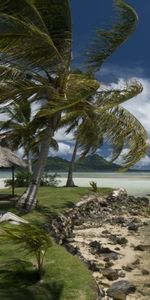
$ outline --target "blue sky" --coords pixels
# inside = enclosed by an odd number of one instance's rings
[[[119,48],[109,59],[106,64],[116,64],[123,68],[127,66],[131,68],[137,68],[142,67],[145,76],[150,76],[150,46],[149,37],[150,15],[150,0],[141,1],[143,0],[129,0],[128,3],[132,5],[138,13],[139,19],[139,23],[136,30],[126,43]],[[114,15],[112,7],[113,0],[72,0],[72,9],[73,25],[74,55],[75,57],[80,55],[82,50],[86,49],[88,44],[94,35],[96,29],[108,24]]]
[[[103,82],[107,81],[108,82],[117,81],[120,86],[126,79],[135,78],[142,82],[144,89],[142,93],[134,99],[127,102],[124,106],[140,120],[147,130],[149,135],[149,142],[150,140],[150,45],[149,38],[150,16],[150,0],[128,0],[127,3],[132,5],[135,9],[139,17],[139,22],[135,31],[130,37],[104,64],[98,77]],[[71,0],[71,4],[73,23],[73,56],[76,63],[81,57],[81,55],[87,47],[94,36],[96,29],[107,26],[111,21],[114,15],[113,6],[113,0]],[[70,140],[72,136],[65,137],[65,142],[64,139],[63,132],[59,131],[56,136],[59,141],[60,149],[58,155],[69,157],[72,151],[72,145],[70,145]],[[147,156],[141,160],[136,167],[143,168],[150,168],[150,158]],[[100,152],[106,157],[108,154],[107,147],[104,147],[103,151]]]

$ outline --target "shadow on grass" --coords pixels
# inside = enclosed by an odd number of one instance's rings
[[[0,194],[0,212],[3,213],[7,212],[9,210],[13,211],[11,210],[14,209],[16,204],[17,198],[16,194],[15,196],[13,196],[10,194]]]
[[[47,220],[51,222],[53,218],[57,217],[59,213],[68,208],[70,209],[71,208],[75,207],[75,206],[74,202],[70,201],[66,201],[66,202],[61,204],[61,207],[59,203],[59,207],[58,205],[51,205],[51,209],[47,206],[45,206],[41,205],[41,204],[37,206],[36,211],[37,211],[44,215],[47,219]]]
[[[5,265],[5,268],[0,268],[0,299],[5,300],[60,300],[61,298],[62,293],[63,289],[63,283],[55,282],[57,281],[52,281],[44,282],[44,280],[39,281],[37,277],[37,273],[35,270],[31,269],[26,270],[23,265],[22,267],[20,262],[17,266],[12,265],[11,267],[9,263],[7,271],[7,265]]]
[[[57,213],[51,210],[49,207],[37,204],[39,205],[37,206],[36,211],[37,211],[46,217],[48,222],[51,222],[53,218],[55,218],[57,215]]]

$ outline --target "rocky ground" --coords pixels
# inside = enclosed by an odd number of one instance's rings
[[[93,273],[99,288],[99,300],[150,300],[150,208],[149,199],[144,197],[137,198],[130,196],[123,190],[116,191],[106,198],[99,197],[99,195],[93,195],[87,198],[82,199],[73,209],[69,210],[66,214],[59,217],[53,222],[53,231],[55,236],[60,244],[64,244],[69,251],[73,254],[79,255],[82,260],[84,260],[88,267]]]

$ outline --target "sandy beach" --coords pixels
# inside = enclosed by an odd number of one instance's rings
[[[124,190],[124,195],[116,196],[111,195],[105,198],[95,195],[83,198],[75,207],[67,212],[65,216],[60,216],[54,224],[55,233],[61,244],[64,244],[68,251],[79,256],[87,265],[92,272],[99,288],[100,300],[150,300],[150,210],[150,206],[149,199],[144,197],[138,198],[127,195]]]

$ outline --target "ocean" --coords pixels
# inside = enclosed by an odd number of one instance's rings
[[[132,194],[136,196],[145,196],[149,194],[150,194],[150,172],[127,172],[123,173],[113,172],[109,172],[89,173],[85,173],[79,172],[75,173],[74,174],[74,183],[78,186],[90,186],[90,182],[92,181],[96,182],[98,187],[124,188],[129,192],[127,193]],[[65,185],[67,176],[67,173],[56,173],[61,177],[58,177],[61,186]]]
[[[97,172],[89,173],[75,172],[74,175],[74,183],[78,186],[84,186],[82,187],[89,186],[90,188],[90,182],[92,181],[96,182],[98,187],[126,188],[125,189],[129,192],[127,193],[132,194],[136,196],[145,196],[149,194],[150,196],[150,172],[127,172],[123,173],[113,172]],[[59,186],[64,186],[66,182],[67,177],[67,173],[63,172],[58,172],[57,175],[58,173]],[[3,170],[5,171],[0,171],[0,176],[1,188],[2,186],[3,178],[10,178],[11,176],[11,171],[7,171]],[[49,174],[55,174],[53,173],[55,172],[51,173]]]

